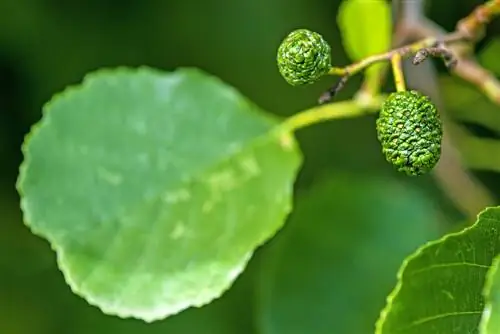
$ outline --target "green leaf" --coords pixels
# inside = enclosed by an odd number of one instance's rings
[[[489,70],[496,74],[496,75],[500,75],[500,63],[498,60],[498,56],[500,53],[500,38],[492,39],[481,52],[478,56],[479,62]]]
[[[354,61],[358,61],[368,56],[388,51],[391,47],[392,21],[390,4],[385,0],[344,0],[340,6],[337,18],[337,22],[341,32],[342,40],[345,49],[350,58]],[[378,91],[380,84],[380,77],[387,63],[379,63],[369,67],[365,73],[371,89],[371,91]]]
[[[448,76],[443,76],[439,79],[444,102],[452,117],[460,121],[481,125],[494,131],[500,134],[500,118],[499,107],[496,105],[475,87],[468,83],[456,78]]]
[[[482,316],[480,324],[480,334],[493,334],[500,333],[500,273],[499,268],[500,260],[500,256],[497,256],[494,260],[490,269],[488,272],[485,285],[484,294],[486,304]],[[499,222],[500,220],[500,215],[496,217]]]
[[[341,31],[344,46],[347,52],[354,62],[373,54],[385,52],[389,50],[391,42],[391,9],[389,3],[385,0],[345,0],[341,3],[338,14],[337,22]]]
[[[313,188],[301,194],[288,223],[265,251],[258,291],[258,320],[262,334],[347,333],[373,333],[373,326],[388,294],[396,282],[396,273],[403,259],[423,243],[440,235],[438,215],[431,200],[408,184],[389,179],[350,174],[338,174],[315,184]]]
[[[377,333],[381,334],[442,333],[477,333],[480,319],[483,312],[484,304],[482,293],[486,275],[493,260],[500,252],[500,207],[487,209],[480,214],[477,221],[474,225],[459,232],[450,234],[439,240],[431,242],[423,246],[405,261],[398,274],[398,284],[388,298],[386,307],[382,312],[377,325]]]
[[[294,180],[302,159],[294,137],[278,126],[279,122],[265,114],[236,91],[216,78],[195,69],[182,69],[169,73],[147,68],[102,70],[85,77],[84,83],[60,94],[45,106],[43,119],[26,139],[23,150],[25,156],[18,182],[25,222],[37,234],[49,240],[58,257],[58,263],[71,289],[107,314],[153,321],[164,318],[192,306],[201,306],[220,296],[241,272],[255,249],[279,230],[290,210]]]
[[[106,316],[94,308],[79,304],[75,318],[65,329],[67,333],[82,334],[89,334],[89,327],[92,334],[108,334],[112,333],[127,334],[241,334],[253,334],[253,287],[254,263],[250,263],[245,272],[240,275],[231,288],[221,297],[209,304],[199,308],[191,308],[166,319],[152,323],[147,323],[134,319],[123,319]]]

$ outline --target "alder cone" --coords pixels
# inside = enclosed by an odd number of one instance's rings
[[[411,176],[423,175],[431,171],[439,161],[441,154],[441,146],[443,133],[442,122],[436,107],[428,97],[417,91],[394,92],[390,94],[383,104],[376,123],[377,136],[382,146],[382,151],[387,161],[395,166],[397,170]]]
[[[278,49],[277,58],[278,69],[283,78],[292,86],[299,86],[314,83],[331,69],[331,50],[330,46],[320,34],[306,29],[298,29],[293,31],[283,40]]]

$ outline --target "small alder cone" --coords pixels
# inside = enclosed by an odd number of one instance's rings
[[[386,160],[395,166],[397,170],[411,176],[426,174],[434,168],[441,156],[441,145],[443,133],[440,116],[435,106],[429,98],[417,91],[406,91],[391,93],[383,104],[376,123],[377,135],[382,147]]]
[[[290,85],[299,86],[313,83],[328,72],[331,67],[331,47],[323,38],[320,34],[306,29],[299,29],[290,33],[282,42],[278,49],[277,60],[279,72]]]

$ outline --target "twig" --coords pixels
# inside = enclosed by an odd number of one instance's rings
[[[440,96],[435,71],[431,63],[420,65],[418,70],[412,65],[407,67],[408,78],[411,86],[422,91],[431,97],[440,109],[445,129],[442,144],[442,153],[440,161],[433,173],[437,183],[455,205],[471,222],[475,221],[475,217],[480,210],[495,203],[494,198],[487,188],[482,185],[480,181],[463,166],[461,152],[455,147],[455,137],[462,138],[464,132],[448,118]],[[399,21],[393,37],[403,44],[405,40],[426,38],[432,36],[439,38],[446,35],[446,31],[423,15],[423,0],[407,1],[393,0],[400,3],[399,7],[403,13],[399,17]],[[457,57],[461,58],[456,67],[454,73],[460,76],[464,75],[463,71],[468,72],[469,61],[463,59],[469,48],[463,43],[455,43],[449,50]],[[410,14],[408,20],[405,18]]]
[[[292,132],[310,125],[332,120],[339,119],[350,118],[365,115],[369,113],[379,111],[386,96],[382,95],[374,97],[363,94],[359,94],[355,99],[349,100],[317,106],[297,113],[285,119],[279,128],[280,131],[284,129],[288,132]]]
[[[402,58],[399,54],[395,54],[391,59],[392,66],[394,77],[394,78],[396,89],[399,93],[400,92],[406,91],[406,85],[403,72],[402,62]]]
[[[458,64],[465,56],[470,48],[462,46],[464,42],[469,43],[479,40],[482,36],[485,26],[496,16],[500,15],[500,0],[491,0],[473,10],[469,15],[458,22],[455,31],[446,33],[436,25],[426,24],[424,29],[422,23],[427,22],[422,13],[423,8],[421,0],[415,0],[399,6],[405,18],[410,17],[409,28],[400,22],[396,23],[396,31],[394,35],[397,40],[402,40],[401,34],[407,35],[415,33],[415,26],[419,30],[427,30],[421,39],[413,43],[393,49],[387,52],[370,56],[358,62],[342,67],[332,67],[328,74],[346,77],[352,76],[364,70],[373,64],[390,60],[397,54],[404,58],[417,52],[417,61],[430,55],[442,57],[447,66],[458,75],[471,82],[476,83],[493,101],[500,101],[500,83],[491,75],[484,71],[479,81],[472,78],[462,71]],[[323,94],[321,99],[323,103],[334,95]],[[366,81],[361,88],[366,89]],[[404,8],[411,5],[412,10]],[[469,62],[467,66],[470,68],[473,64]],[[454,43],[459,45],[453,49]],[[480,73],[476,69],[475,73]]]
[[[319,104],[323,104],[329,101],[344,87],[347,82],[349,78],[349,75],[345,75],[339,79],[337,83],[324,93],[321,95],[318,101]]]
[[[440,45],[446,43],[451,43],[463,40],[464,36],[458,33],[452,33],[439,39],[432,37],[426,38],[411,44],[396,48],[384,53],[374,55],[342,68],[340,67],[332,67],[328,74],[341,76],[344,83],[352,76],[364,70],[374,64],[390,60],[396,57],[401,58],[406,57],[417,52],[427,52],[425,50],[431,50],[426,53],[432,54],[432,49],[435,45]],[[328,102],[336,95],[343,86],[337,84],[322,94],[319,100],[320,105],[321,104]],[[366,80],[362,86],[362,90],[368,90],[369,84]]]
[[[430,56],[443,58],[446,67],[451,70],[456,66],[458,61],[454,56],[452,52],[443,44],[437,44],[436,46],[422,49],[417,52],[413,59],[413,65],[419,65],[424,61]]]
[[[465,40],[452,44],[447,47],[454,56],[456,60],[456,65],[451,69],[451,73],[456,76],[475,86],[494,103],[500,105],[500,81],[490,72],[477,63],[472,54],[472,45]],[[446,31],[435,23],[424,17],[421,21],[415,22],[410,26],[405,28],[407,34],[420,39],[430,36],[434,36],[438,39],[446,35]],[[466,28],[475,31],[481,31],[470,17],[474,17],[478,16],[476,8],[472,14],[462,21],[467,23],[458,23],[457,27],[461,25],[469,28]],[[495,14],[499,16],[500,0],[495,0],[494,3],[496,7],[494,7],[490,4],[488,8],[495,10]],[[491,19],[493,14],[488,16],[488,23]],[[480,16],[477,20],[481,20]]]
[[[387,52],[370,56],[358,62],[354,63],[342,68],[338,67],[332,67],[329,72],[330,75],[348,76],[352,76],[360,72],[373,64],[381,62],[388,61],[397,54],[402,57],[406,57],[423,49],[432,47],[439,43],[448,44],[464,40],[467,37],[458,32],[453,32],[441,38],[429,37],[411,44],[391,50]]]
[[[477,40],[483,37],[485,25],[486,25],[496,16],[500,14],[500,0],[490,0],[484,4],[480,5],[474,9],[472,13],[457,23],[456,30],[469,37],[470,40]]]

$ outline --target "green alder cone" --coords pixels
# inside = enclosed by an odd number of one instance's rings
[[[299,29],[290,33],[282,42],[278,49],[277,60],[279,72],[288,83],[293,86],[299,86],[316,82],[321,77],[327,73],[331,67],[331,47],[323,38],[320,34],[306,29]]]
[[[398,171],[414,176],[425,174],[432,170],[440,159],[443,132],[441,119],[435,106],[429,98],[417,91],[405,91],[391,93],[383,104],[378,118],[376,122],[377,136],[382,146],[382,151],[387,161],[394,165]]]

